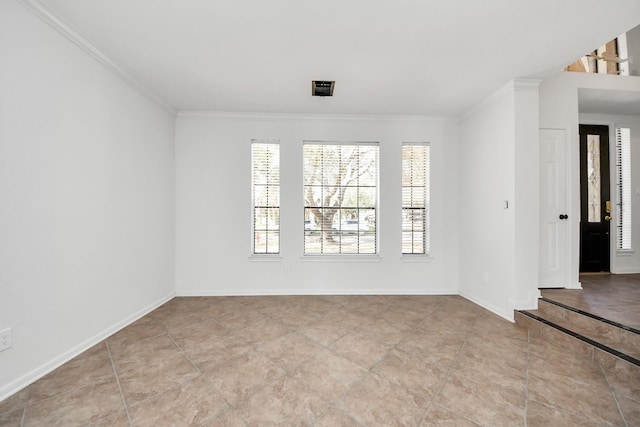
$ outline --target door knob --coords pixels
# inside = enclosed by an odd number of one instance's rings
[[[560,214],[559,217],[559,219],[564,220],[564,219],[568,219],[568,215],[566,214]]]
[[[607,215],[604,217],[605,221],[609,221],[613,218],[611,216]]]

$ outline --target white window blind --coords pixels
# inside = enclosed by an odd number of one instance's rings
[[[428,143],[404,143],[402,147],[402,254],[429,254],[429,215],[430,185],[429,181],[430,149]]]
[[[617,249],[624,250],[631,250],[631,176],[630,167],[631,163],[630,152],[630,128],[616,128],[616,169],[617,179],[616,183],[617,195]]]
[[[377,219],[379,147],[377,143],[346,143],[312,142],[305,141],[303,149],[304,200],[304,255],[335,254],[377,254],[377,239],[376,229]]]
[[[280,167],[279,142],[254,141],[252,143],[252,172],[253,238],[253,254],[278,254],[280,247]]]

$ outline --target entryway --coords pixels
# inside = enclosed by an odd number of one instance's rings
[[[580,186],[581,198],[580,245],[580,272],[610,272],[610,231],[611,211],[609,157],[609,126],[595,125],[580,125]]]

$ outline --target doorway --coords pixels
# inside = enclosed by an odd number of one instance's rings
[[[580,272],[610,272],[610,229],[611,213],[609,155],[609,131],[608,126],[594,125],[580,125],[580,183],[581,205],[580,240]]]

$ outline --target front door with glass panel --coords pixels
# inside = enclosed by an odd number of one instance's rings
[[[581,210],[580,272],[610,272],[610,230],[611,210],[609,164],[609,131],[607,126],[591,125],[580,125],[580,164]]]

